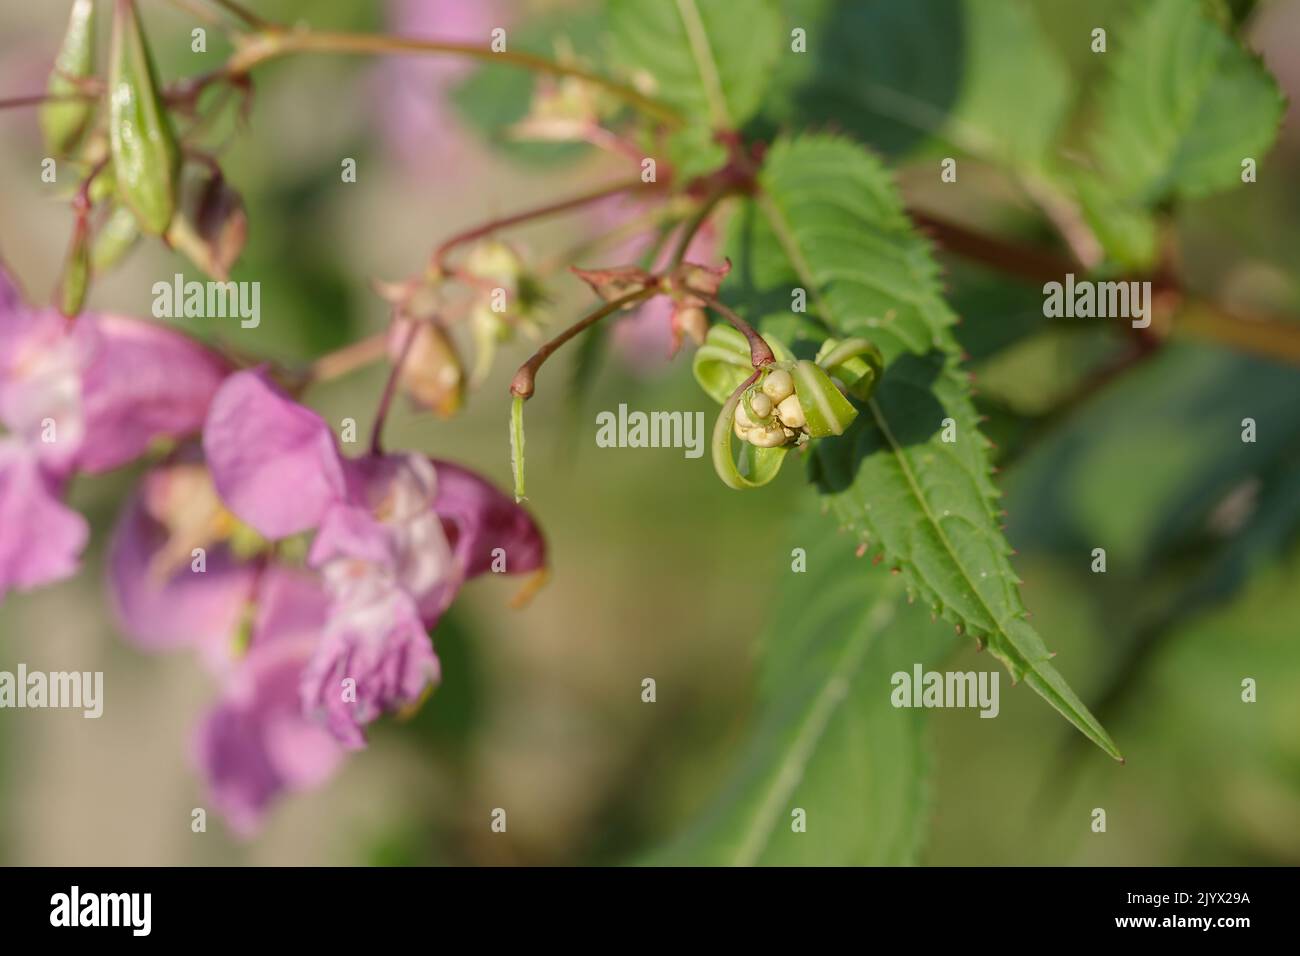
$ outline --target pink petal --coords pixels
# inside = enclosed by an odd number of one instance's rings
[[[435,459],[434,465],[437,476],[437,494],[433,506],[442,519],[455,555],[466,578],[488,571],[492,566],[494,549],[504,550],[505,573],[527,573],[545,565],[545,542],[540,530],[527,511],[480,476],[460,466]]]
[[[110,599],[124,636],[143,650],[160,651],[198,645],[211,663],[227,657],[243,609],[252,592],[254,568],[237,562],[223,545],[207,548],[205,571],[195,572],[189,560],[168,576],[159,579],[155,560],[167,540],[167,531],[145,511],[138,491],[128,499],[113,534],[108,553],[108,578]]]
[[[178,438],[198,432],[203,426],[210,403],[230,369],[223,359],[188,337],[153,323],[112,315],[86,315],[77,324],[92,326],[95,334],[88,361],[82,372],[82,400],[85,434],[76,462],[80,470],[95,473],[113,469],[140,456],[157,438]]]
[[[363,574],[353,584],[334,580],[330,584],[336,594],[325,633],[301,679],[302,707],[325,726],[343,745],[353,749],[365,746],[364,727],[385,712],[417,701],[428,687],[439,679],[439,663],[412,597],[379,574]]]
[[[204,451],[219,494],[235,515],[269,538],[282,538],[317,526],[329,507],[343,498],[346,490],[343,467],[330,429],[318,414],[296,403],[268,381],[259,369],[232,374],[219,390],[210,409],[204,434]]]
[[[298,689],[304,665],[311,653],[312,640],[293,639],[264,642],[254,647],[235,670],[215,707],[198,727],[194,741],[194,756],[209,789],[212,803],[236,833],[247,837],[257,830],[270,804],[282,793],[319,786],[336,770],[344,752],[325,729],[302,717]]]
[[[60,501],[61,482],[44,469],[34,453],[12,439],[0,440],[0,600],[10,588],[25,590],[66,578],[75,573],[88,537],[87,521]]]

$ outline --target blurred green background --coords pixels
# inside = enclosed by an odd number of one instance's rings
[[[809,496],[795,467],[766,489],[738,495],[719,484],[708,462],[670,450],[613,451],[595,447],[595,412],[618,407],[701,410],[711,423],[716,409],[692,382],[688,361],[629,363],[616,351],[575,416],[564,391],[567,355],[547,368],[528,410],[529,499],[551,542],[552,580],[525,610],[508,610],[512,582],[472,583],[434,635],[444,683],[412,721],[384,721],[329,786],[282,801],[257,839],[239,843],[212,816],[207,834],[190,832],[190,811],[205,799],[188,762],[189,733],[216,690],[193,655],[146,656],[117,636],[102,593],[102,549],[117,506],[139,469],[76,483],[73,496],[95,528],[82,575],[0,605],[0,669],[104,670],[105,716],[7,710],[0,714],[0,861],[9,864],[617,863],[638,857],[683,831],[727,782],[757,718],[756,638],[785,589]],[[1117,344],[1109,327],[1040,328],[1041,293],[945,259],[993,433],[1019,454],[1001,477],[1026,600],[1062,671],[1127,753],[1122,767],[1087,745],[1031,691],[1002,682],[1002,715],[991,721],[969,710],[930,713],[929,833],[919,861],[932,864],[1201,864],[1300,863],[1300,554],[1293,534],[1300,483],[1300,377],[1294,369],[1181,341],[1019,451],[1025,434],[1007,415],[1037,416]],[[368,281],[414,273],[439,241],[462,227],[621,176],[616,160],[583,150],[552,158],[495,149],[462,120],[429,75],[362,58],[298,57],[260,69],[248,129],[233,137],[221,163],[249,206],[250,240],[233,278],[261,282],[262,327],[241,331],[231,319],[190,322],[191,330],[244,351],[295,364],[383,328],[387,314]],[[1292,117],[1255,185],[1181,212],[1177,223],[1188,281],[1219,298],[1294,316],[1300,312],[1300,143]],[[41,147],[33,111],[0,112],[0,256],[37,301],[53,289],[72,214],[39,177]],[[444,422],[397,405],[388,444],[459,460],[508,485],[506,382],[530,346],[515,342],[460,416]],[[0,92],[38,92],[67,16],[63,2],[0,9]],[[910,201],[964,220],[1033,234],[996,173],[972,168],[956,201],[902,159],[900,182]],[[165,78],[211,70],[230,50],[214,28],[205,54],[189,52],[202,3],[141,2]],[[420,2],[282,1],[251,4],[270,17],[329,29],[400,30]],[[142,247],[93,289],[89,307],[147,316],[152,282],[194,269],[156,244]],[[1300,91],[1300,2],[1261,3],[1246,33],[1294,100]],[[1031,3],[1040,23],[1085,87],[1098,67],[1077,38],[1131,4]],[[331,422],[354,416],[365,434],[385,375],[376,366],[307,395]],[[541,257],[581,238],[591,221],[581,216],[508,233]],[[953,670],[997,667],[940,623],[929,639]],[[394,84],[444,103],[422,139],[395,103]],[[551,285],[555,323],[577,315],[590,293],[562,274]],[[566,5],[522,2],[496,5],[510,26]],[[994,355],[979,350],[989,327],[1030,330]],[[1241,445],[1233,423],[1248,415],[1261,422],[1258,444]],[[860,562],[864,600],[890,575]],[[510,807],[508,834],[489,832],[491,808]],[[1106,542],[1108,574],[1090,574],[1091,549]],[[358,159],[358,182],[339,183],[341,158]],[[1090,833],[1091,808],[1107,809],[1108,833]],[[1242,678],[1259,682],[1258,703],[1240,702]],[[641,703],[642,678],[656,678],[658,702]]]

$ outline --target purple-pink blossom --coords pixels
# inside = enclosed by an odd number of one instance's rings
[[[261,369],[232,374],[214,400],[204,435],[204,451],[218,493],[234,515],[271,540],[315,529],[307,564],[319,573],[330,602],[324,631],[304,672],[300,689],[304,710],[325,723],[343,745],[356,748],[364,743],[363,727],[382,713],[416,702],[439,678],[439,665],[427,635],[467,578],[489,569],[494,551],[501,557],[501,570],[516,573],[538,570],[545,560],[541,534],[527,513],[476,474],[413,453],[368,455],[353,459],[342,456],[325,421],[278,389]]]
[[[115,315],[86,313],[70,323],[53,310],[27,306],[15,284],[0,266],[0,422],[8,432],[0,442],[0,599],[10,588],[29,589],[74,574],[89,533],[84,519],[62,503],[67,482],[78,473],[102,473],[134,460],[159,439],[176,439],[200,430],[212,395],[230,368],[220,357],[183,335],[151,323]]]

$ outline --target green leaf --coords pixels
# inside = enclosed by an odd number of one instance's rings
[[[508,64],[487,64],[475,70],[451,91],[450,100],[468,125],[499,148],[505,156],[522,163],[549,163],[572,162],[590,148],[584,143],[564,143],[520,141],[509,138],[508,129],[529,115],[537,77],[528,71]],[[601,16],[590,10],[566,11],[536,17],[510,31],[510,48],[552,58],[557,56],[557,46],[571,50],[583,59],[597,59],[599,38],[604,25]]]
[[[758,110],[782,46],[781,20],[774,0],[611,0],[608,6],[612,65],[629,72],[635,80],[649,78],[653,95],[684,112],[689,126],[717,129],[736,129]]]
[[[1101,120],[1093,138],[1093,151],[1105,182],[1120,199],[1152,205],[1167,199],[1199,197],[1241,184],[1242,160],[1248,156],[1260,162],[1275,140],[1284,108],[1282,93],[1260,60],[1226,32],[1200,0],[1156,0],[1144,5],[1126,29],[1115,37],[1119,49],[1113,53],[1113,71],[1099,98]]]
[[[811,473],[838,519],[902,570],[911,591],[944,618],[985,644],[1016,680],[1023,679],[1105,752],[1119,758],[1115,745],[1048,660],[1051,656],[1026,617],[995,504],[998,493],[990,478],[987,440],[980,434],[967,380],[957,367],[959,350],[951,331],[954,317],[940,295],[936,266],[926,242],[914,231],[882,164],[846,140],[827,136],[807,136],[774,144],[761,175],[763,217],[740,217],[753,228],[736,253],[740,275],[758,286],[757,293],[802,285],[832,335],[868,338],[880,348],[886,369],[865,411],[841,438],[819,442],[813,453]]]
[[[892,707],[890,675],[918,663],[934,664],[953,642],[947,630],[906,611],[896,582],[883,578],[878,591],[864,602],[861,572],[853,554],[853,541],[819,518],[803,521],[790,542],[806,551],[807,571],[792,576],[761,640],[760,717],[755,732],[728,784],[691,829],[643,862],[655,865],[894,865],[915,863],[928,821],[927,769],[922,711]],[[806,832],[794,832],[792,812],[797,808],[806,813]]]
[[[807,32],[807,53],[782,57],[767,116],[777,124],[817,125],[829,123],[884,151],[901,154],[925,142],[1018,167],[1041,166],[1068,108],[1071,94],[1068,71],[1040,28],[1028,5],[1014,0],[784,0],[787,25]]]

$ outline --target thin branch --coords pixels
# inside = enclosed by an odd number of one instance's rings
[[[1241,314],[1232,309],[1186,293],[1178,287],[1176,277],[1159,270],[1154,274],[1121,277],[1127,281],[1151,281],[1155,290],[1169,299],[1168,308],[1173,317],[1168,323],[1171,334],[1200,338],[1263,357],[1300,365],[1300,323],[1277,317]],[[1089,270],[1070,258],[995,237],[914,209],[909,214],[944,250],[1004,273],[1035,283],[1061,281],[1068,272],[1084,274]]]
[[[497,218],[452,236],[439,245],[432,255],[431,266],[440,273],[446,272],[446,258],[454,248],[492,234],[499,230],[549,216],[573,210],[625,192],[643,185],[639,177],[622,181],[573,197],[526,210],[508,216]]]
[[[518,370],[512,380],[509,391],[512,395],[526,399],[534,394],[536,373],[548,358],[574,337],[612,313],[658,293],[658,282],[610,301],[570,326],[540,347]]]
[[[1082,265],[1067,257],[1002,239],[916,209],[908,209],[913,221],[947,251],[1006,273],[1036,282],[1061,281],[1067,273],[1087,271]]]
[[[745,336],[751,351],[751,363],[755,370],[775,363],[775,356],[766,342],[743,318],[715,297],[687,285],[685,291],[702,300],[711,308],[723,316],[728,322]]]
[[[420,326],[418,321],[408,319],[409,328],[392,367],[381,396],[371,434],[370,451],[372,455],[382,454],[381,439],[383,428],[400,380],[403,368],[416,339]]]
[[[0,99],[0,110],[44,105],[48,103],[63,102],[77,102],[92,101],[98,98],[99,93],[89,92],[73,92],[54,95],[46,93]]]
[[[721,201],[732,192],[732,186],[726,182],[714,188],[705,198],[684,226],[671,257],[668,269],[673,270],[682,263],[693,240]]]
[[[259,30],[270,30],[278,28],[277,25],[255,13],[234,0],[208,0],[212,3],[222,8],[251,28]]]
[[[308,383],[317,383],[336,379],[381,359],[387,354],[387,342],[389,333],[385,331],[350,344],[320,357],[311,364],[304,377]]]
[[[1300,322],[1269,316],[1236,313],[1231,309],[1190,296],[1179,311],[1173,329],[1175,333],[1215,342],[1268,359],[1300,365]]]
[[[517,50],[494,51],[488,46],[468,43],[411,38],[387,35],[296,30],[291,32],[278,31],[259,34],[247,40],[228,61],[223,72],[232,77],[246,73],[259,64],[286,55],[302,53],[379,54],[420,54],[441,53],[462,56],[482,61],[513,65],[536,72],[559,76],[570,76],[592,84],[643,112],[671,125],[679,125],[684,119],[676,109],[646,95],[630,86],[572,64],[558,62],[539,55]]]

